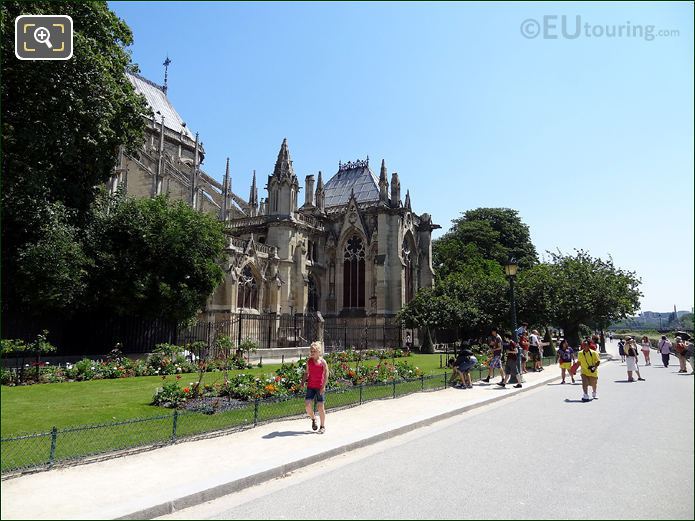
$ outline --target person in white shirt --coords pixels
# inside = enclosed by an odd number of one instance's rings
[[[672,343],[668,340],[666,336],[662,336],[660,341],[658,345],[658,349],[661,355],[664,367],[669,367],[669,361],[672,347]]]

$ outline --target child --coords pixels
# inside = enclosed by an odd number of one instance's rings
[[[307,360],[306,368],[303,380],[307,387],[305,402],[306,411],[312,422],[312,429],[322,435],[325,431],[325,390],[329,374],[328,365],[321,355],[321,343],[315,342],[310,345],[310,356]],[[320,418],[320,428],[317,427],[316,420],[313,410],[314,399],[316,400]]]
[[[563,339],[560,345],[557,353],[556,360],[560,364],[562,381],[561,384],[565,384],[566,372],[569,372],[573,385],[575,382],[574,375],[569,371],[575,358],[573,349],[569,345],[567,340]]]
[[[482,382],[489,383],[492,376],[494,376],[494,369],[499,368],[501,377],[504,379],[504,369],[502,366],[502,343],[497,341],[494,339],[490,341],[490,346],[492,350],[492,357],[489,363],[488,370],[488,374],[486,378],[481,380]]]

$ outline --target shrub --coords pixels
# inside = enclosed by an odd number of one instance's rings
[[[191,395],[191,388],[187,386],[188,387],[181,388],[178,382],[171,382],[157,389],[154,394],[152,404],[168,408],[176,408],[184,404]]]
[[[191,362],[187,360],[183,353],[183,347],[165,343],[156,345],[154,350],[147,358],[147,365],[150,369],[151,374],[170,375],[185,372],[195,372],[196,368]]]

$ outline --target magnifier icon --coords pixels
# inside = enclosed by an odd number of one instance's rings
[[[37,42],[45,44],[50,50],[53,47],[50,41],[50,32],[44,27],[38,27],[34,32],[34,37]]]

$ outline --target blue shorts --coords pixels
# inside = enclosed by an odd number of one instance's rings
[[[323,394],[320,393],[320,389],[307,388],[305,399],[307,401],[313,401],[314,399],[318,402],[321,403],[325,401],[325,393]]]
[[[497,356],[494,356],[492,360],[490,362],[489,367],[494,369],[495,368],[500,368],[502,367],[501,362],[501,357]]]

